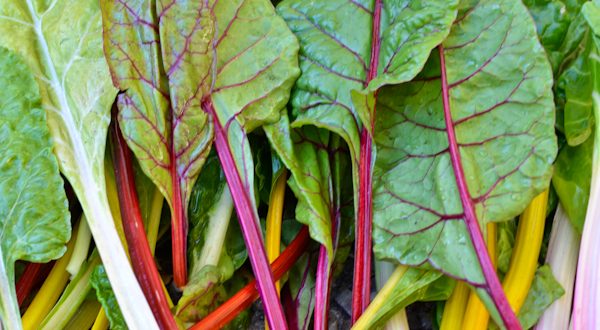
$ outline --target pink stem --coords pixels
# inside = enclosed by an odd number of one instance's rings
[[[367,129],[363,128],[361,135],[361,144],[359,170],[359,192],[358,215],[355,233],[356,238],[355,245],[354,279],[353,284],[352,319],[352,323],[356,322],[370,303],[371,261],[371,255],[372,241],[371,236],[372,224],[372,137]],[[380,31],[382,0],[376,0],[372,24],[372,39],[371,56],[368,74],[365,87],[377,76],[380,49],[381,47]],[[374,130],[375,109],[373,109],[371,127]]]
[[[449,145],[449,151],[462,204],[464,211],[464,216],[468,231],[478,259],[481,266],[485,282],[483,289],[490,295],[507,329],[513,330],[522,328],[506,297],[489,256],[485,242],[482,235],[471,196],[468,190],[457,142],[451,112],[449,98],[449,88],[447,80],[443,45],[439,47],[442,88],[442,92],[444,115]]]
[[[212,116],[215,129],[215,146],[235,204],[238,218],[243,234],[248,253],[258,286],[259,293],[263,303],[265,315],[271,329],[288,329],[281,303],[278,296],[269,264],[265,251],[263,239],[259,226],[259,220],[249,192],[244,187],[228,143],[227,133],[220,123],[218,119],[211,100],[207,100],[203,102],[203,109]]]

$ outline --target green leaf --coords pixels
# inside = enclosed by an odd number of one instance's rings
[[[379,329],[384,327],[387,321],[401,309],[417,301],[429,301],[444,300],[448,299],[454,288],[454,280],[442,275],[440,272],[415,268],[408,268],[400,280],[395,286],[391,294],[387,297],[386,302],[369,320],[369,322],[361,325],[365,325],[367,329]]]
[[[512,255],[513,248],[517,229],[517,222],[514,220],[508,220],[510,221],[502,222],[497,224],[497,266],[499,274],[505,274],[508,272]]]
[[[294,129],[290,127],[288,115],[283,113],[278,123],[264,126],[265,131],[270,141],[272,146],[292,175],[288,182],[298,201],[296,209],[296,219],[300,222],[308,225],[311,237],[325,246],[329,254],[329,260],[333,260],[333,244],[331,226],[331,214],[332,198],[330,188],[331,171],[327,149],[330,135],[327,131],[312,127],[306,127]]]
[[[115,292],[120,302],[130,326],[137,328],[147,328],[155,325],[151,312],[130,266],[117,234],[106,196],[104,166],[104,157],[107,128],[110,120],[110,108],[116,93],[112,85],[102,47],[101,14],[98,0],[6,0],[0,7],[0,44],[20,54],[31,69],[39,85],[43,108],[46,112],[50,132],[54,142],[54,151],[59,161],[60,170],[72,185],[82,206],[101,256],[115,288]]]
[[[551,95],[552,78],[550,67],[537,37],[531,17],[519,0],[501,1],[481,1],[461,4],[457,21],[443,44],[453,124],[457,141],[458,157],[464,171],[468,198],[472,201],[481,228],[491,221],[503,221],[511,219],[522,212],[532,198],[548,187],[557,147],[554,131],[554,111]],[[423,74],[412,82],[380,91],[377,106],[381,110],[376,124],[375,137],[378,153],[374,174],[374,250],[377,257],[417,266],[426,263],[454,277],[465,280],[474,285],[487,286],[464,221],[465,216],[451,160],[442,104],[439,56],[433,56]]]
[[[560,202],[574,228],[581,234],[583,230],[588,202],[590,193],[592,165],[592,158],[594,143],[594,138],[589,138],[579,146],[573,147],[566,145],[562,148],[555,163],[555,170],[552,179],[552,183],[560,200]]]
[[[103,308],[110,323],[110,328],[114,330],[124,330],[128,329],[112,289],[111,284],[107,276],[104,266],[98,264],[93,272],[90,280],[91,284],[96,291],[96,295]]]
[[[547,265],[543,265],[537,269],[533,282],[522,308],[519,313],[519,319],[523,328],[526,329],[533,327],[537,322],[546,308],[548,308],[554,301],[558,299],[564,294],[564,290],[554,277],[551,268]]]
[[[0,321],[7,329],[21,329],[19,306],[16,300],[14,263],[18,260],[44,263],[62,256],[66,250],[65,245],[70,236],[70,225],[68,204],[63,187],[63,181],[59,173],[57,160],[52,152],[53,146],[46,120],[46,114],[42,108],[38,85],[28,67],[19,56],[0,46],[0,86],[0,134],[0,166]]]

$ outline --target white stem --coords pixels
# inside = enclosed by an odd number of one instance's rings
[[[549,265],[556,280],[560,283],[566,293],[546,309],[536,326],[536,330],[568,329],[570,320],[573,294],[573,289],[577,264],[577,259],[579,251],[580,237],[573,227],[561,206],[559,204],[554,218],[552,227],[546,261]]]
[[[207,265],[217,265],[219,261],[234,205],[229,189],[225,186],[218,201],[213,207],[210,212],[211,212],[205,242],[199,258],[197,269],[200,269]]]
[[[600,249],[600,187],[599,183],[600,175],[600,137],[600,129],[596,127],[595,132],[594,151],[592,167],[592,179],[588,206],[581,243],[577,273],[573,314],[573,329],[577,330],[594,329],[600,329],[600,316],[598,310],[600,307],[600,257],[598,253]],[[594,113],[597,119],[600,118],[600,94],[594,91],[593,95],[594,109]]]
[[[81,267],[87,258],[89,250],[91,239],[91,233],[86,221],[85,215],[82,215],[79,226],[73,253],[67,266],[66,269],[71,275],[71,280],[78,273]]]
[[[8,267],[12,269],[13,265],[6,265],[5,262],[1,244],[0,245],[0,330],[3,326],[8,330],[22,330],[22,323],[20,317],[19,307],[17,302],[16,293],[14,285],[14,271],[8,272]]]

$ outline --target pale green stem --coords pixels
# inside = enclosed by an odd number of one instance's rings
[[[63,329],[76,312],[77,312],[92,288],[90,280],[92,273],[96,266],[101,263],[100,257],[94,252],[87,263],[83,266],[73,280],[69,283],[60,299],[41,324],[40,329],[45,330]]]
[[[211,211],[205,242],[201,252],[197,266],[199,270],[206,265],[217,265],[219,261],[234,205],[231,195],[228,188],[224,187],[221,193],[221,195],[216,205],[214,205]]]
[[[78,229],[74,250],[66,269],[71,275],[71,280],[76,276],[83,264],[87,258],[89,250],[91,239],[91,233],[89,227],[86,222],[85,215],[82,215]]]

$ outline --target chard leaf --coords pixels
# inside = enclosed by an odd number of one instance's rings
[[[548,265],[543,265],[537,269],[533,282],[522,308],[520,310],[519,315],[519,319],[524,329],[532,328],[537,322],[543,313],[550,305],[564,294],[564,290],[554,276],[551,269]]]
[[[0,197],[0,329],[2,324],[9,329],[22,329],[15,289],[15,261],[26,260],[31,262],[44,263],[62,256],[66,250],[65,245],[70,236],[70,226],[68,204],[59,172],[57,160],[52,152],[53,146],[46,120],[46,114],[42,108],[39,88],[28,67],[19,56],[0,46],[0,85],[3,86],[0,92],[0,146]]]
[[[560,203],[568,216],[569,220],[575,229],[581,234],[583,229],[590,192],[591,183],[590,181],[592,170],[592,158],[594,143],[594,138],[589,138],[579,146],[573,147],[566,145],[562,148],[555,163],[555,170],[552,179],[552,183],[560,200]]]
[[[118,237],[107,200],[104,169],[104,155],[107,129],[110,119],[110,110],[116,91],[112,86],[102,47],[101,16],[98,0],[6,0],[0,7],[0,44],[20,54],[31,69],[40,87],[42,105],[46,112],[51,135],[54,141],[54,151],[59,161],[60,170],[72,185],[83,209],[95,241],[128,323],[133,328],[156,328],[153,316],[134,275]]]
[[[326,131],[311,127],[306,127],[294,129],[290,127],[288,115],[284,113],[278,122],[270,125],[265,125],[264,129],[270,141],[272,146],[292,175],[288,182],[298,200],[298,204],[296,208],[296,220],[307,225],[309,229],[311,237],[325,246],[330,253],[330,257],[333,257],[333,245],[331,219],[332,198],[330,188],[331,171],[327,149],[330,134]]]
[[[428,301],[445,300],[449,298],[454,288],[454,281],[435,270],[427,270],[415,268],[408,268],[400,280],[395,286],[390,294],[387,298],[385,304],[381,306],[374,315],[369,318],[369,322],[360,324],[367,329],[380,329],[384,327],[387,321],[401,309],[417,301]]]
[[[136,156],[143,170],[153,181],[164,195],[171,208],[172,220],[173,264],[176,284],[182,286],[187,282],[186,261],[187,207],[194,182],[209,150],[212,137],[212,127],[200,105],[202,98],[211,84],[210,66],[213,60],[210,46],[213,24],[207,5],[203,2],[175,1],[172,6],[166,6],[165,1],[136,0],[127,2],[115,1],[103,1],[104,35],[104,44],[115,87],[127,91],[119,96],[119,121],[128,144]],[[182,31],[176,31],[178,24]]]
[[[104,266],[98,264],[93,272],[90,279],[90,283],[95,290],[98,301],[102,304],[103,309],[110,323],[110,328],[114,330],[124,330],[128,329],[112,289],[111,284],[107,276]]]
[[[462,3],[457,20],[439,53],[432,57],[424,73],[413,82],[380,90],[377,107],[382,110],[376,124],[375,139],[379,156],[375,164],[374,213],[374,251],[379,258],[392,259],[403,264],[418,266],[426,263],[456,278],[465,280],[477,288],[492,315],[499,321],[495,308],[503,308],[503,321],[516,322],[508,306],[488,256],[480,230],[487,222],[509,220],[522,212],[532,198],[548,187],[557,147],[554,131],[554,110],[551,97],[552,73],[543,49],[540,45],[530,15],[520,1],[509,0],[500,2],[488,1]]]

